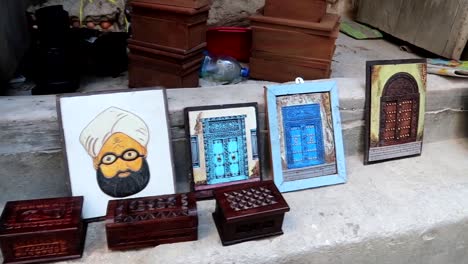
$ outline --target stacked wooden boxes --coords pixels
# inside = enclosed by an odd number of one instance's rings
[[[279,82],[293,81],[297,76],[306,79],[316,79],[329,78],[331,73],[331,63],[335,48],[335,43],[339,33],[340,16],[326,13],[327,0],[266,0],[264,14],[250,17],[253,33],[253,43],[252,56],[250,62],[251,74],[253,78]]]
[[[129,41],[129,87],[134,88],[140,87],[161,86],[169,88],[198,87],[198,74],[203,58],[203,50],[206,45],[206,34],[208,14],[210,7],[210,0],[132,0],[132,37]]]

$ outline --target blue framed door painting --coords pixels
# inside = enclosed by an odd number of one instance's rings
[[[337,184],[346,183],[346,171],[336,82],[332,81],[315,81],[315,82],[270,86],[265,89],[267,101],[269,128],[269,134],[274,180],[280,191],[286,192]]]
[[[243,104],[216,106],[197,107],[185,109],[186,123],[186,132],[189,138],[190,146],[189,151],[191,163],[190,173],[193,179],[192,184],[198,198],[212,198],[212,191],[216,188],[228,185],[260,180],[261,174],[257,133],[258,128],[257,113],[257,103],[250,103],[248,104]]]

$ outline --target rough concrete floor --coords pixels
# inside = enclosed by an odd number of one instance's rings
[[[83,259],[63,263],[111,263],[115,264],[140,263],[214,263],[244,263],[255,264],[266,263],[363,264],[424,264],[433,263],[466,264],[468,259],[468,179],[466,175],[468,164],[464,159],[468,155],[468,139],[426,144],[422,156],[363,167],[361,156],[348,157],[347,162],[349,183],[342,185],[284,194],[286,199],[292,210],[286,215],[283,227],[284,235],[252,242],[248,242],[228,247],[222,247],[211,216],[214,209],[214,201],[198,202],[199,226],[199,241],[165,245],[136,251],[114,252],[107,250],[104,223],[93,223],[89,227]]]
[[[336,44],[337,45],[335,55],[333,59],[332,70],[332,78],[339,77],[344,77],[365,79],[365,61],[370,60],[400,59],[415,58],[419,58],[418,55],[406,52],[400,50],[398,46],[384,39],[374,40],[356,40],[344,34],[340,33],[339,37]],[[127,71],[120,76],[115,78],[109,77],[104,78],[100,77],[86,76],[82,77],[81,82],[80,92],[102,91],[110,90],[127,89],[128,83],[128,78]],[[30,89],[34,86],[29,83],[9,90],[7,95],[30,95]],[[208,82],[201,80],[200,84],[203,87],[218,85],[217,84]],[[245,84],[254,82],[258,83],[258,81],[248,80]]]

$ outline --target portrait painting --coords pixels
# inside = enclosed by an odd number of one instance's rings
[[[331,81],[323,82],[317,82],[280,85],[266,87],[266,92],[268,113],[270,145],[273,168],[274,180],[280,191],[285,192],[342,183],[346,181],[343,147],[341,132],[341,125],[339,113],[336,83]]]
[[[259,181],[261,177],[260,154],[258,131],[257,104],[252,102],[247,104],[195,107],[185,109],[187,138],[191,164],[189,172],[192,176],[193,189],[199,199],[212,198],[214,189],[224,186],[255,181]]]
[[[167,108],[164,90],[135,90],[128,91],[84,94],[76,95],[64,95],[57,98],[60,123],[62,128],[66,160],[73,196],[84,196],[83,218],[92,218],[105,216],[108,201],[115,199],[170,194],[175,192],[170,139],[168,129]]]
[[[380,61],[371,61],[367,63],[366,104],[366,146],[364,163],[369,164],[394,159],[421,155],[423,143],[425,116],[427,72],[426,60],[416,59],[418,60]]]

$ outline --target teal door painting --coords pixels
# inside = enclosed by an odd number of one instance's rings
[[[295,169],[318,165],[325,163],[324,156],[324,149],[321,114],[319,104],[308,104],[310,105],[288,106],[282,108],[284,135],[287,164],[288,169]]]
[[[202,119],[204,140],[206,168],[207,184],[217,184],[248,179],[247,147],[245,125],[245,114],[238,116],[208,118]]]

